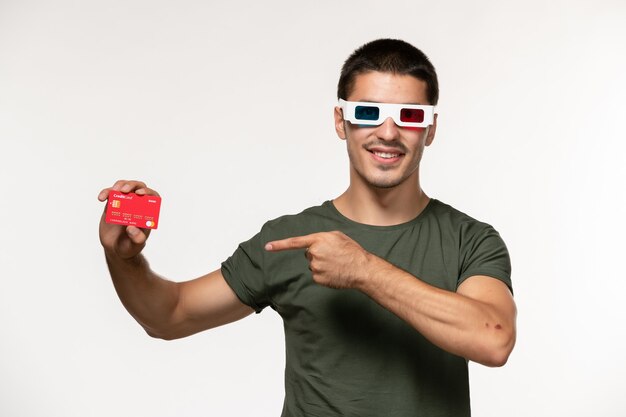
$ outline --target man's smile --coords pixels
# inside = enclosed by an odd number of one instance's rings
[[[388,164],[398,162],[405,154],[405,153],[395,148],[391,148],[376,146],[377,147],[366,148],[367,151],[371,153],[376,161]]]

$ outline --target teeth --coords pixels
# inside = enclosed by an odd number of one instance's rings
[[[399,156],[399,154],[390,153],[378,152],[372,152],[376,155],[380,157],[389,159],[390,158],[394,158]]]

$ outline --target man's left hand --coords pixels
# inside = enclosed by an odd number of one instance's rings
[[[322,232],[303,236],[293,237],[281,240],[269,242],[264,246],[266,250],[274,252],[298,249],[306,249],[305,255],[309,262],[309,268],[312,272],[313,278],[316,283],[333,288],[355,288],[361,280],[367,279],[367,275],[370,271],[370,266],[373,256],[352,239],[343,233],[338,231]]]

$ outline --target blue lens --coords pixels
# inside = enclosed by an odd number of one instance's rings
[[[355,118],[358,120],[378,120],[379,116],[379,108],[374,106],[355,106]]]

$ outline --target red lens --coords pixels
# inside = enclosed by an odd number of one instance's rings
[[[400,119],[402,122],[417,123],[422,123],[424,120],[424,111],[420,109],[415,109],[403,108],[400,112]]]

